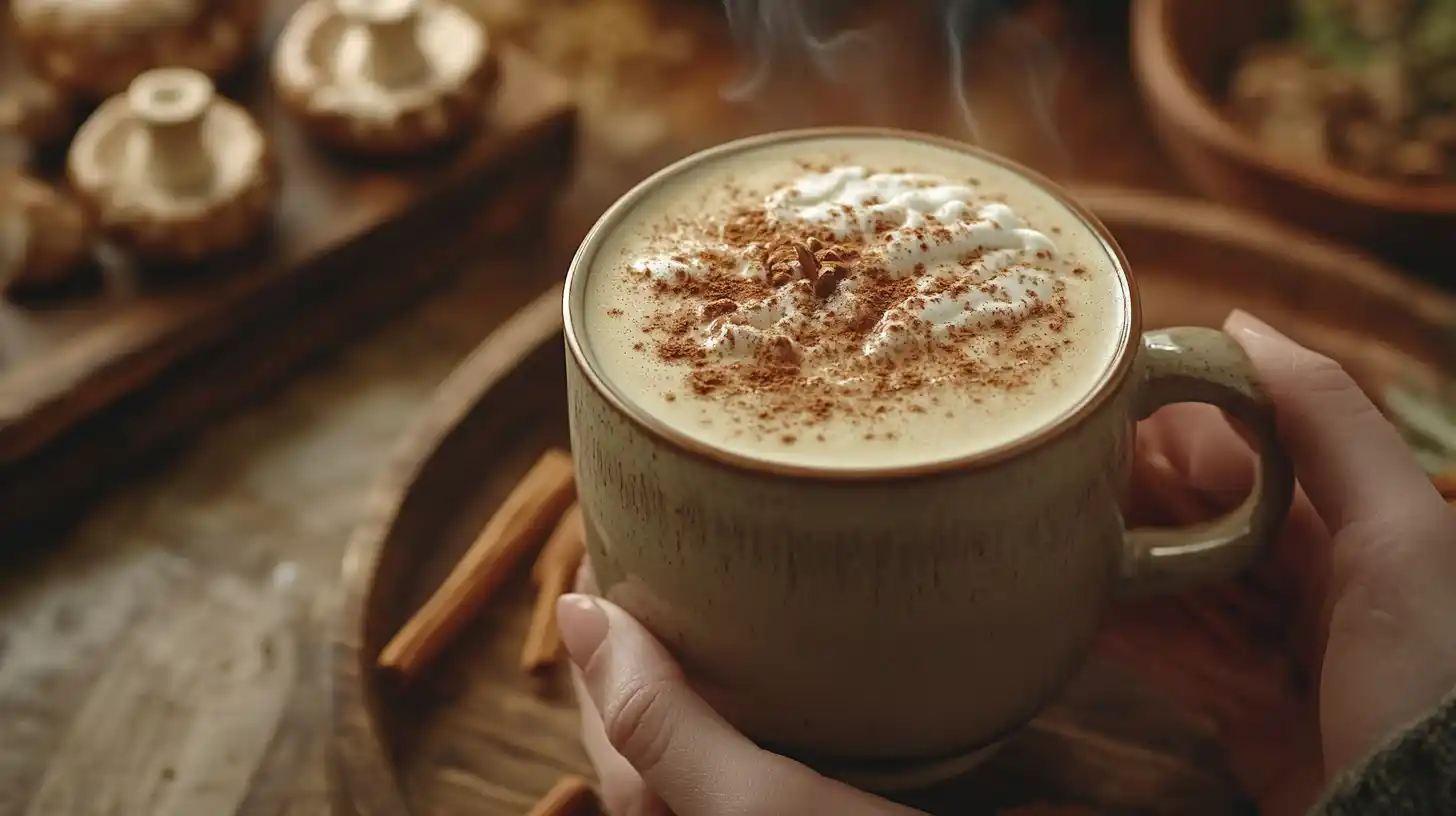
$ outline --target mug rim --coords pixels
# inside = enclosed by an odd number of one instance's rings
[[[616,412],[655,441],[706,462],[755,475],[825,482],[867,483],[943,475],[996,464],[1045,445],[1079,427],[1103,407],[1125,380],[1136,356],[1133,349],[1141,333],[1142,316],[1139,292],[1123,252],[1106,226],[1062,186],[1029,167],[981,147],[949,137],[897,128],[864,126],[823,126],[776,131],[734,139],[687,155],[648,175],[608,207],[583,239],[568,268],[563,289],[563,333],[569,354],[591,388]],[[1054,422],[996,446],[957,457],[905,465],[879,467],[833,468],[773,461],[727,450],[690,436],[643,409],[612,386],[592,362],[579,335],[577,314],[582,313],[590,266],[610,232],[643,198],[670,177],[726,156],[767,146],[806,140],[860,137],[896,138],[964,153],[1006,169],[1041,188],[1090,229],[1109,256],[1124,287],[1123,330],[1114,356],[1092,389]]]

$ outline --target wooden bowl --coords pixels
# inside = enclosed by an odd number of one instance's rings
[[[384,473],[344,561],[342,610],[331,654],[335,812],[343,816],[427,816],[460,813],[506,816],[523,813],[564,773],[589,773],[564,672],[534,679],[517,666],[533,595],[525,563],[437,663],[409,689],[392,688],[373,667],[384,644],[431,593],[511,487],[546,447],[568,444],[559,285],[512,318],[460,365],[421,412]],[[1303,341],[1345,362],[1372,394],[1407,378],[1450,381],[1450,341],[1456,322],[1456,300],[1394,273],[1376,262],[1249,215],[1208,204],[1116,190],[1082,190],[1076,194],[1105,220],[1127,253],[1140,285],[1148,328],[1177,324],[1218,325],[1232,307],[1244,307]],[[986,812],[1031,801],[1079,803],[1107,811],[1208,816],[1249,812],[1222,769],[1218,741],[1207,723],[1173,706],[1118,665],[1094,660],[1058,701],[953,793],[957,807],[948,810],[920,802],[931,812]]]
[[[1412,184],[1366,176],[1331,165],[1287,158],[1271,153],[1229,119],[1221,106],[1238,56],[1276,28],[1289,0],[1135,0],[1132,10],[1131,48],[1134,71],[1156,129],[1169,151],[1199,191],[1215,199],[1262,212],[1309,230],[1363,246],[1424,274],[1445,287],[1456,287],[1456,184]]]

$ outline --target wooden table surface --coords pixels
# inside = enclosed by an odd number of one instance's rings
[[[741,69],[717,3],[685,1],[653,12],[644,1],[473,0],[501,35],[520,42],[580,82],[584,131],[577,183],[538,243],[508,258],[482,259],[409,312],[178,450],[113,476],[108,493],[93,506],[65,509],[76,523],[53,538],[6,542],[0,549],[0,816],[212,816],[311,816],[328,813],[323,632],[333,610],[341,553],[380,463],[432,388],[496,323],[560,277],[579,238],[604,207],[647,172],[696,148],[749,132],[816,123],[887,124],[968,135],[944,61],[932,57],[945,33],[933,19],[849,41],[837,50],[794,44],[776,54],[772,75],[746,102],[727,102],[718,93]],[[964,77],[983,143],[1063,179],[1117,183],[1178,191],[1180,187],[1150,136],[1126,70],[1123,42],[1060,17],[1048,2],[1037,15],[1049,33],[1037,43],[1027,23],[983,29]],[[1033,104],[1033,88],[1060,75],[1047,107]],[[818,64],[833,76],[818,79],[806,67]]]

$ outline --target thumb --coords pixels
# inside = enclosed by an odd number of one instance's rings
[[[680,669],[657,640],[623,610],[602,599],[571,593],[558,601],[558,621],[567,651],[581,672],[584,689],[600,716],[608,743],[640,774],[644,783],[678,816],[710,816],[745,813],[833,813],[845,816],[907,816],[914,812],[826,778],[797,763],[761,749],[729,725],[689,687]]]
[[[1226,322],[1225,328],[1245,349],[1258,369],[1276,406],[1281,438],[1294,462],[1301,483],[1316,510],[1333,532],[1356,522],[1369,523],[1424,514],[1440,503],[1438,492],[1398,433],[1338,362],[1297,344],[1253,316],[1236,310]]]

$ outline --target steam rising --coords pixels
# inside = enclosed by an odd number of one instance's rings
[[[978,143],[981,139],[981,133],[971,106],[964,77],[964,53],[966,32],[972,29],[973,15],[978,9],[976,0],[942,0],[945,8],[945,26],[951,71],[949,82],[952,96],[960,111],[970,138]]]
[[[1055,46],[1034,26],[1025,20],[1009,16],[1002,20],[999,33],[1008,40],[1006,52],[1021,59],[1020,75],[1025,82],[1028,105],[1037,124],[1055,149],[1057,159],[1064,164],[1070,163],[1070,157],[1062,141],[1058,138],[1053,108],[1058,80],[1062,74],[1063,60]],[[967,98],[963,72],[959,64],[964,45],[964,34],[970,27],[949,27],[952,61],[956,63],[952,83],[962,114],[968,123],[975,123]],[[956,9],[975,4],[974,0],[947,0],[953,15]]]
[[[808,64],[821,80],[842,82],[848,65],[876,64],[887,86],[894,80],[885,45],[888,37],[895,36],[883,25],[835,30],[827,10],[843,6],[829,0],[723,0],[732,35],[750,64],[746,74],[723,89],[724,98],[738,103],[756,97],[790,54],[808,58]],[[1057,50],[1035,26],[1004,12],[1004,0],[929,0],[919,3],[893,3],[896,12],[919,13],[929,9],[944,32],[948,70],[948,94],[971,141],[982,141],[983,134],[966,81],[966,49],[995,36],[998,57],[1015,62],[1013,74],[1025,85],[1022,91],[1033,120],[1056,149],[1058,158],[1066,162],[1066,152],[1057,136],[1051,107],[1063,63]],[[866,92],[894,93],[892,86],[866,90]]]
[[[815,30],[823,27],[822,16],[815,5],[803,0],[723,0],[732,36],[751,59],[753,67],[747,76],[723,90],[724,97],[731,101],[745,101],[757,95],[771,77],[775,61],[792,49],[807,54],[819,75],[834,80],[840,75],[839,60],[841,55],[860,50],[876,50],[880,41],[872,28],[843,31],[826,35]]]

